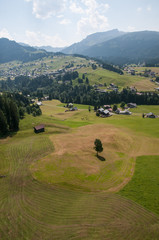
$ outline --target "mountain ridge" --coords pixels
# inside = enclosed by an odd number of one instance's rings
[[[134,62],[143,61],[153,58],[158,58],[159,56],[159,32],[153,31],[142,31],[138,32],[134,32],[128,33],[100,44],[97,44],[89,48],[80,53],[87,56],[92,57],[107,59],[112,59],[112,61],[116,58],[125,58],[125,63],[134,61]],[[115,63],[119,63],[118,61]]]
[[[63,49],[62,52],[66,54],[81,54],[83,50],[87,49],[87,48],[99,43],[101,43],[105,41],[107,41],[114,38],[118,36],[124,35],[125,33],[126,32],[122,32],[117,29],[113,29],[105,32],[99,32],[88,35],[86,38],[81,41],[77,43],[75,43],[68,47]]]
[[[43,57],[47,56],[48,54],[47,52],[43,50],[39,51],[36,49],[28,45],[29,46],[23,46],[16,42],[17,41],[10,40],[6,38],[0,38],[0,63],[3,63],[16,60],[25,62],[30,61],[36,60]]]

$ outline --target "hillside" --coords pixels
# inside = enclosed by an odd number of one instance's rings
[[[123,32],[121,32],[116,29],[105,32],[100,32],[89,35],[83,40],[81,42],[75,43],[72,45],[62,50],[63,53],[70,54],[84,54],[84,51],[88,48],[96,44],[98,44],[120,36],[126,34]]]
[[[0,41],[0,63],[3,63],[11,61],[17,60],[25,62],[36,60],[38,59],[49,55],[46,51],[38,50],[32,47],[28,46],[23,46],[19,44],[14,41],[11,41],[5,38],[1,38]]]
[[[0,230],[0,240],[29,240],[33,239],[44,240],[52,239],[69,240],[96,240],[100,239],[111,240],[121,240],[125,239],[136,240],[142,239],[151,240],[159,239],[159,217],[158,170],[159,166],[158,155],[159,134],[158,127],[159,119],[146,119],[141,118],[141,113],[151,111],[158,114],[159,110],[158,106],[140,106],[133,110],[133,116],[115,115],[107,119],[97,117],[93,110],[89,113],[88,106],[78,105],[78,111],[66,112],[62,104],[58,100],[44,101],[41,107],[43,115],[35,117],[27,115],[20,122],[20,129],[18,133],[7,139],[0,139],[0,203],[1,207]],[[106,161],[101,161],[96,156],[93,146],[94,141],[97,137],[101,139],[104,149],[100,156]],[[45,132],[36,135],[32,127],[41,123],[45,124]]]
[[[82,54],[92,57],[97,57],[105,59],[117,64],[124,63],[130,63],[149,60],[150,59],[158,58],[159,56],[159,32],[147,31],[141,31],[143,32],[138,32],[128,33],[122,36],[110,40],[97,45],[95,45],[87,49],[83,50]]]

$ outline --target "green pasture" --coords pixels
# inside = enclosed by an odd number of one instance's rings
[[[77,105],[79,110],[74,112],[65,112],[63,104],[56,100],[44,102],[42,107],[43,115],[38,117],[27,115],[20,122],[20,130],[6,139],[0,139],[0,176],[5,176],[0,179],[0,239],[5,240],[54,240],[58,239],[65,240],[88,240],[103,239],[116,240],[130,239],[137,240],[141,239],[150,240],[159,240],[159,211],[158,180],[159,133],[158,129],[159,119],[142,119],[142,112],[153,112],[158,115],[159,106],[140,106],[132,110],[133,114],[129,116],[114,115],[109,118],[97,118],[93,110],[89,113],[88,106]],[[100,154],[106,161],[98,159],[93,148],[93,140],[97,137],[101,138],[105,150]],[[41,123],[45,123],[45,133],[34,134],[33,127]]]
[[[132,180],[118,193],[123,196],[127,197],[132,200],[137,202],[143,206],[151,211],[157,213],[155,214],[159,214],[159,193],[158,189],[159,183],[159,176],[158,172],[159,166],[159,156],[155,156],[151,155],[152,156],[141,156],[136,159],[136,164],[134,176],[133,175]]]
[[[156,85],[154,83],[150,82],[150,79],[145,77],[128,75],[129,74],[124,73],[124,75],[121,75],[117,73],[98,67],[96,70],[92,70],[92,68],[90,67],[88,68],[83,68],[78,72],[81,73],[81,77],[83,73],[86,73],[85,76],[88,77],[89,81],[91,85],[96,84],[102,84],[106,83],[108,87],[110,83],[113,83],[119,87],[119,89],[121,89],[128,86],[129,87],[134,86],[132,87],[136,87],[138,91],[154,91],[154,87],[156,87]]]

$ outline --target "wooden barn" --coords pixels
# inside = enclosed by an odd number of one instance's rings
[[[37,133],[44,132],[45,130],[45,125],[43,124],[41,124],[34,127],[34,132]]]

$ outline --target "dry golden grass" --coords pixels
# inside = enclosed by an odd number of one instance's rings
[[[159,67],[136,67],[134,68],[138,71],[144,71],[146,69],[151,69],[151,71],[157,73],[155,74],[159,74]]]
[[[133,86],[139,91],[154,91],[154,89],[156,86],[153,82],[152,83],[148,77],[146,80],[146,78],[138,82],[133,83]]]
[[[99,191],[97,190],[115,192],[121,189],[131,178],[134,172],[135,158],[141,155],[148,155],[159,154],[158,144],[159,146],[159,139],[137,136],[130,131],[123,128],[117,128],[113,126],[102,124],[95,124],[78,128],[70,133],[66,133],[58,135],[51,135],[50,138],[55,148],[54,152],[48,156],[40,160],[32,165],[32,169],[34,176],[40,180],[54,184],[63,184],[63,183],[80,187],[86,188],[93,191]],[[104,150],[100,155],[106,160],[101,162],[96,156],[96,153],[94,149],[94,140],[98,138],[102,141]]]

